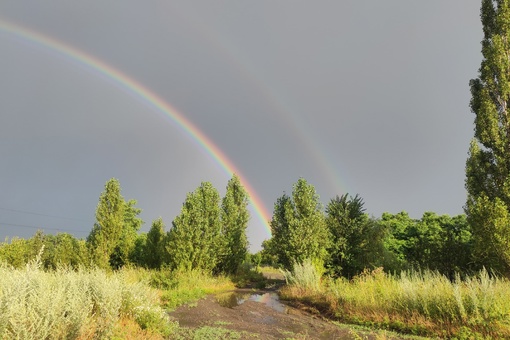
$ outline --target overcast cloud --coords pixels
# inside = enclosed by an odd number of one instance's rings
[[[426,211],[455,215],[462,213],[465,200],[464,167],[475,116],[469,111],[469,79],[476,77],[481,60],[479,0],[298,1],[52,1],[1,1],[0,18],[63,42],[117,68],[171,104],[215,143],[230,159],[258,193],[270,214],[277,197],[292,191],[292,185],[301,176],[314,185],[324,204],[338,194],[361,194],[368,212],[378,218],[385,211],[396,213],[404,210],[417,219]],[[152,221],[161,215],[168,228],[179,211],[187,193],[199,186],[201,181],[211,181],[223,196],[229,177],[207,153],[177,125],[108,78],[41,45],[35,44],[0,29],[0,236],[31,236],[37,227],[49,232],[66,231],[85,238],[94,224],[94,211],[106,180],[113,177],[119,178],[125,199],[138,199],[147,232]],[[261,221],[253,213],[248,234],[254,250],[267,235]]]

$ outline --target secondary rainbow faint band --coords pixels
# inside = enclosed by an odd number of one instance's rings
[[[197,142],[199,146],[209,154],[229,176],[236,174],[249,195],[249,200],[257,217],[262,223],[268,236],[271,237],[271,230],[269,226],[270,215],[256,192],[247,180],[240,172],[231,160],[200,130],[194,125],[180,112],[144,85],[110,65],[94,56],[46,35],[19,25],[0,19],[0,30],[21,39],[57,52],[61,55],[87,67],[115,82],[130,93],[142,100],[145,104],[169,117],[176,125]]]

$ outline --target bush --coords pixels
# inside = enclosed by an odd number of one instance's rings
[[[287,284],[293,286],[314,292],[320,291],[321,287],[321,278],[324,272],[324,268],[321,262],[314,262],[308,258],[301,264],[298,263],[294,264],[292,271],[282,270],[283,275]]]
[[[0,338],[37,339],[73,339],[81,337],[108,338],[117,322],[122,318],[135,318],[141,327],[161,327],[168,319],[159,306],[157,293],[141,282],[128,282],[123,272],[108,274],[100,270],[72,270],[63,268],[48,272],[41,270],[40,259],[29,263],[24,269],[16,269],[0,264]]]

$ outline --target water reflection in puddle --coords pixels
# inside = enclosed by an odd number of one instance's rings
[[[284,313],[286,310],[286,306],[279,301],[279,296],[275,293],[271,293],[257,294],[237,292],[230,292],[216,295],[216,299],[221,306],[231,308],[238,306],[242,304],[247,301],[253,301],[263,303],[267,306],[279,312]]]

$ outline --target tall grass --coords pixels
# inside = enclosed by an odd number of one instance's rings
[[[374,325],[415,334],[448,337],[470,338],[477,336],[500,338],[510,338],[510,281],[489,275],[485,269],[475,276],[462,280],[458,277],[453,281],[440,274],[428,271],[404,273],[399,277],[386,274],[381,269],[370,272],[366,272],[350,281],[345,279],[325,280],[319,289],[297,289],[296,283],[281,290],[282,297],[288,299],[296,299],[313,305],[332,316],[344,321],[368,325]]]
[[[296,263],[291,271],[283,270],[282,269],[282,273],[287,284],[296,287],[302,288],[308,291],[316,292],[320,290],[321,283],[321,279],[323,272],[322,268],[322,264],[318,263],[314,263],[309,258],[302,263]]]
[[[14,269],[5,265],[0,265],[0,339],[61,339],[110,338],[117,322],[122,319],[134,319],[140,327],[160,327],[163,333],[169,333],[172,326],[163,310],[159,306],[159,298],[157,292],[141,282],[129,282],[125,273],[121,272],[108,274],[100,270],[74,271],[63,268],[48,272],[40,270],[40,260],[30,262],[24,269]]]

